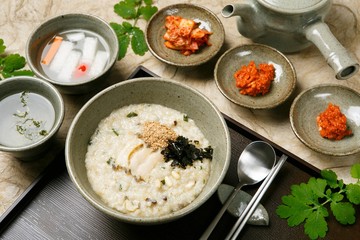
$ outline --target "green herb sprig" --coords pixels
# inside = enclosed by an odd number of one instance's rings
[[[310,239],[316,239],[320,237],[325,237],[328,230],[328,227],[326,219],[329,215],[328,206],[338,222],[344,225],[355,223],[355,210],[354,205],[360,204],[360,164],[354,164],[351,169],[350,173],[353,178],[358,180],[356,183],[344,184],[343,180],[339,180],[335,172],[331,170],[321,170],[321,178],[310,178],[308,183],[303,183],[291,186],[291,194],[282,197],[282,205],[279,205],[276,210],[277,215],[287,220],[289,226],[291,227],[299,225],[304,222],[304,230]]]
[[[130,112],[125,116],[128,118],[136,117],[139,115],[135,112]]]
[[[127,50],[130,44],[134,53],[138,55],[143,56],[148,50],[147,44],[146,44],[144,32],[137,25],[138,20],[141,18],[145,19],[147,21],[157,12],[158,8],[152,5],[152,0],[124,0],[114,5],[114,12],[124,19],[129,20],[133,20],[132,24],[127,21],[122,22],[122,25],[111,21],[110,25],[114,30],[117,36],[119,44],[119,48],[118,61],[124,58],[127,52]]]
[[[26,61],[24,57],[16,53],[17,54],[10,54],[6,55],[5,52],[6,47],[3,39],[0,39],[0,80],[11,77],[16,76],[32,76],[34,75],[32,71],[28,70],[22,70],[25,66],[26,65]]]

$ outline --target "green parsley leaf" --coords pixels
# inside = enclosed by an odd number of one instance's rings
[[[324,192],[327,184],[326,180],[322,179],[310,178],[308,184],[308,185],[311,189],[314,194],[319,197],[323,197],[325,196]]]
[[[346,195],[349,201],[354,204],[360,204],[360,185],[358,184],[348,184],[346,187]]]
[[[308,217],[304,226],[305,232],[311,239],[316,239],[320,237],[324,237],[325,236],[328,229],[327,223],[325,219],[325,218],[328,214],[326,209],[319,209],[321,210],[311,213]]]
[[[26,63],[25,58],[21,56],[18,54],[10,54],[4,58],[2,63],[3,67],[3,71],[8,72],[12,72],[16,70],[18,70],[24,67]]]
[[[344,196],[340,193],[338,192],[332,193],[330,189],[330,192],[329,190],[330,194],[328,194],[329,198],[332,198],[330,199],[334,202],[339,202],[343,200],[344,198]]]
[[[4,43],[3,39],[0,39],[0,80],[5,78],[9,78],[9,77],[26,75],[27,76],[32,76],[34,75],[32,71],[28,70],[20,70],[25,67],[26,63],[26,62],[25,58],[18,54],[14,54],[4,55],[6,47]]]
[[[3,54],[5,52],[6,46],[5,47],[3,39],[0,39],[0,54]]]
[[[291,194],[282,197],[282,204],[277,207],[276,212],[279,217],[286,219],[290,227],[296,226],[304,222],[304,231],[311,239],[315,239],[325,236],[328,229],[326,219],[329,215],[328,210],[325,206],[330,205],[330,209],[338,222],[343,225],[348,224],[355,224],[355,209],[353,204],[360,204],[360,182],[358,177],[360,176],[360,164],[354,164],[351,169],[351,176],[358,179],[357,183],[353,183],[345,185],[342,179],[338,179],[337,175],[332,170],[322,170],[321,173],[322,178],[310,178],[307,183],[301,183],[298,185],[291,185]]]
[[[109,23],[114,30],[117,36],[119,44],[119,48],[118,61],[124,58],[127,52],[127,50],[130,44],[134,53],[137,55],[143,56],[148,50],[143,30],[136,26],[137,22],[141,17],[147,21],[157,12],[158,8],[152,5],[152,0],[124,0],[114,5],[114,12],[118,15],[124,19],[129,20],[133,20],[133,24],[125,21],[121,24],[113,23],[115,22]]]
[[[119,51],[118,60],[119,60],[125,57],[125,56],[127,52],[127,50],[130,44],[130,36],[128,35],[123,35],[118,37],[119,45]]]
[[[126,33],[126,30],[123,25],[117,23],[111,22],[110,25],[115,32],[117,36],[120,36]]]
[[[145,38],[143,31],[139,28],[138,27],[134,27],[132,33],[131,45],[133,50],[135,54],[142,56],[148,51],[148,48],[146,43]]]
[[[139,11],[142,16],[143,16],[145,20],[149,20],[158,10],[158,8],[154,6],[146,5],[147,6],[140,7]]]
[[[331,170],[322,170],[321,172],[321,176],[326,180],[328,185],[332,188],[340,187],[338,185],[337,179],[337,176],[335,172]]]
[[[137,5],[141,4],[142,0],[125,0],[125,2],[132,3],[136,5]]]
[[[311,214],[312,210],[310,206],[301,201],[297,198],[293,196],[289,195],[290,196],[286,196],[282,197],[282,202],[283,200],[284,205],[280,205],[276,210],[276,213],[282,218],[288,218],[288,225],[291,226],[296,226],[300,224]]]
[[[353,178],[360,180],[360,163],[358,163],[354,164],[351,168],[350,173]]]
[[[342,224],[351,224],[355,223],[355,210],[352,204],[348,202],[331,202],[330,206],[333,213],[337,221],[341,223]]]
[[[315,197],[313,193],[309,187],[305,184],[303,183],[299,185],[295,185],[291,186],[291,191],[292,195],[298,199],[302,199],[302,201],[306,204],[312,204],[314,201]]]
[[[34,76],[34,73],[32,71],[28,70],[16,70],[14,71],[9,73],[4,71],[2,75],[6,78],[17,76]]]
[[[124,23],[122,24],[126,32],[127,33],[131,33],[131,32],[133,28],[133,27],[130,23],[125,21],[126,22],[122,22]]]
[[[152,5],[153,1],[152,3],[152,0],[144,0],[144,3],[147,5]]]
[[[130,1],[122,1],[117,4],[114,5],[114,12],[124,19],[133,19],[137,17],[136,4]]]

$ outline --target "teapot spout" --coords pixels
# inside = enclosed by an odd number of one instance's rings
[[[264,34],[264,28],[263,24],[256,16],[256,8],[251,1],[243,1],[245,2],[235,4],[231,4],[227,5],[223,8],[221,13],[223,17],[227,18],[235,16],[239,18],[237,21],[237,27],[239,32],[245,37],[253,39],[258,37]]]
[[[336,78],[340,80],[344,80],[351,77],[357,73],[359,69],[359,65],[356,61],[350,54],[338,41],[333,35],[330,30],[328,26],[322,21],[317,22],[313,23],[305,28],[305,32],[306,38],[314,44],[320,51],[327,61],[327,62],[334,70],[336,74]]]
[[[245,18],[252,17],[250,16],[246,16],[253,10],[249,4],[244,4],[231,4],[227,5],[223,8],[221,13],[223,17],[228,18],[233,16],[237,16]]]

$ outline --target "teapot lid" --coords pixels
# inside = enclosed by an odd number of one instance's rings
[[[326,4],[331,4],[331,0],[279,0],[258,0],[259,3],[263,5],[276,11],[287,13],[300,13],[309,11],[317,9],[322,7]]]

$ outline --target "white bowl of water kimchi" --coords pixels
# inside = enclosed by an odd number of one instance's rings
[[[50,82],[56,86],[62,92],[68,94],[77,94],[86,93],[102,85],[107,75],[116,61],[119,48],[117,38],[115,33],[108,23],[98,17],[85,14],[80,14],[76,13],[57,16],[46,21],[36,28],[31,34],[28,40],[26,48],[26,55],[29,66],[37,76]]]

